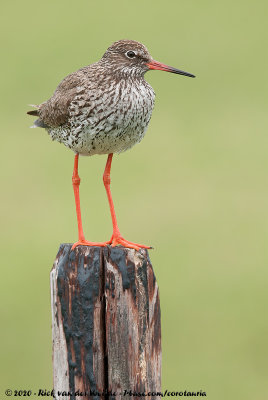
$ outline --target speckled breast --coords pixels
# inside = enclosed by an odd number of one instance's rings
[[[103,88],[101,86],[92,91],[87,92],[85,88],[77,88],[77,95],[71,103],[69,108],[70,118],[67,125],[54,129],[49,132],[53,139],[60,141],[73,150],[83,155],[87,155],[117,153],[127,150],[137,143],[140,142],[144,135],[152,114],[155,96],[154,92],[150,85],[144,80],[139,80],[138,82],[121,80]]]

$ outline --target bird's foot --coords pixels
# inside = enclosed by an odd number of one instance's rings
[[[151,248],[153,247],[144,245],[131,242],[125,239],[120,235],[122,234],[117,234],[115,235],[113,234],[110,240],[105,242],[91,242],[84,239],[80,240],[73,244],[72,249],[73,250],[78,246],[97,246],[104,247],[108,245],[110,245],[113,247],[120,245],[127,248],[132,248],[138,251],[142,248],[149,249],[153,249]]]
[[[109,245],[109,241],[105,242],[91,242],[84,239],[83,240],[79,240],[75,243],[73,245],[71,250],[73,250],[78,246],[96,246],[105,247],[108,243]]]
[[[115,235],[113,234],[109,242],[106,243],[109,244],[113,247],[120,245],[127,248],[132,248],[138,251],[139,250],[142,248],[148,249],[152,249],[152,247],[144,245],[131,242],[125,239],[120,235],[122,234],[117,234]]]

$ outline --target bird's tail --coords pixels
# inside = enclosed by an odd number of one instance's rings
[[[32,110],[27,112],[28,115],[39,116],[39,111],[37,110]]]
[[[33,126],[31,126],[31,128],[35,128],[38,127],[43,128],[47,128],[47,126],[40,118],[35,121]],[[37,109],[29,111],[28,110],[27,114],[33,116],[39,116],[39,106],[37,105],[28,105],[34,107]]]
[[[35,116],[39,116],[39,105],[29,104],[30,107],[37,108],[34,110],[28,111],[27,114]]]

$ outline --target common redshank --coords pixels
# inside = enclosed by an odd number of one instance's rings
[[[58,86],[50,99],[37,106],[35,110],[27,112],[28,114],[39,117],[34,123],[34,127],[45,128],[52,139],[64,144],[75,152],[74,166],[72,180],[75,199],[78,227],[78,241],[73,245],[73,249],[79,245],[93,246],[120,245],[137,250],[150,247],[125,240],[119,230],[110,188],[110,173],[113,154],[123,152],[142,140],[145,134],[154,106],[155,94],[153,88],[144,80],[144,74],[150,70],[160,70],[191,77],[194,75],[169,66],[153,60],[146,47],[137,41],[129,40],[120,40],[110,46],[99,61],[82,68],[64,78]],[[95,154],[109,154],[103,176],[103,180],[109,203],[113,227],[112,237],[109,241],[98,243],[85,240],[82,225],[79,192],[80,178],[78,174],[78,163],[79,155],[91,156]]]

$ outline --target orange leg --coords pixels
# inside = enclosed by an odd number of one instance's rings
[[[137,249],[144,248],[150,249],[150,247],[143,245],[130,242],[124,239],[121,235],[118,226],[116,218],[115,211],[110,188],[110,173],[113,154],[111,152],[108,157],[105,169],[103,176],[103,180],[107,195],[109,203],[112,220],[113,228],[113,232],[112,236],[110,240],[106,242],[90,242],[86,240],[83,232],[81,214],[80,203],[79,188],[80,182],[80,178],[78,174],[78,164],[79,154],[75,154],[74,168],[73,172],[72,181],[74,192],[76,208],[77,219],[78,225],[78,241],[72,245],[72,250],[76,247],[80,245],[89,246],[105,246],[109,244],[113,247],[117,245],[121,245],[124,247]]]
[[[120,233],[118,226],[113,202],[110,187],[110,183],[111,181],[110,176],[111,166],[113,154],[112,153],[108,155],[108,157],[105,169],[103,176],[103,180],[107,195],[109,203],[112,220],[113,228],[113,232],[112,236],[110,240],[107,244],[111,244],[112,246],[113,247],[117,245],[122,245],[123,247],[132,248],[138,250],[142,248],[150,249],[151,247],[135,243],[130,242],[124,239]]]
[[[72,251],[76,246],[80,245],[91,246],[104,246],[108,243],[106,242],[102,243],[94,242],[90,242],[85,240],[85,237],[83,232],[81,215],[80,202],[79,192],[80,178],[78,174],[78,164],[79,154],[75,154],[74,168],[72,178],[72,182],[73,186],[75,199],[78,228],[78,242],[74,243],[73,247],[72,245]]]

